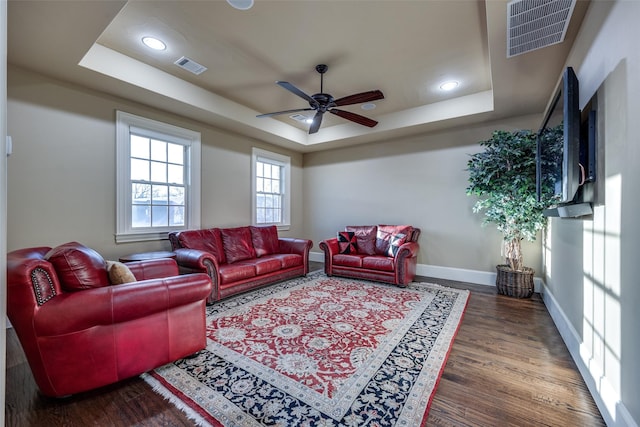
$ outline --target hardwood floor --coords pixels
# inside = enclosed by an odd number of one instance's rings
[[[605,426],[604,422],[539,296],[535,294],[531,299],[520,300],[497,295],[494,287],[418,277],[417,280],[472,290],[468,306],[432,404],[426,426]],[[63,399],[50,399],[39,394],[14,331],[10,328],[7,332],[7,377],[5,406],[6,426],[192,426],[191,422],[179,410],[152,391],[143,380],[134,378],[97,390]],[[322,263],[313,263],[315,268],[321,267]]]

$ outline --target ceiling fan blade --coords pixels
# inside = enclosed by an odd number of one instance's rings
[[[318,132],[319,129],[322,122],[323,112],[324,111],[318,111],[314,117],[313,121],[309,129],[309,134],[313,134],[317,132]]]
[[[379,90],[374,90],[372,91],[364,92],[340,98],[334,101],[335,106],[342,106],[355,104],[369,102],[377,100],[384,99],[383,93]]]
[[[365,117],[364,116],[347,111],[335,109],[330,109],[329,112],[343,118],[354,122],[368,127],[372,127],[377,126],[378,122],[369,118]]]
[[[313,108],[302,108],[298,109],[294,109],[275,112],[262,114],[255,116],[259,118],[265,117],[269,117],[277,115],[292,113],[303,111],[312,111],[315,109]]]
[[[312,107],[318,107],[318,102],[309,95],[302,91],[292,84],[288,82],[284,81],[277,81],[276,83],[280,86],[286,89],[296,95],[304,99],[309,102]]]

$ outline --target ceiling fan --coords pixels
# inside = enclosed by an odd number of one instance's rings
[[[285,81],[276,81],[278,85],[309,102],[310,107],[275,112],[258,115],[255,117],[266,117],[303,111],[316,111],[314,118],[309,130],[309,134],[317,133],[322,122],[323,114],[327,112],[331,113],[343,118],[368,127],[374,127],[378,122],[358,114],[338,109],[336,107],[368,102],[384,99],[383,93],[379,90],[374,90],[355,94],[336,99],[329,94],[323,92],[323,77],[328,69],[327,64],[320,64],[315,67],[317,72],[321,74],[321,85],[320,92],[310,96],[290,83]]]

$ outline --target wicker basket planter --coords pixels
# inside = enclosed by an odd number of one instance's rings
[[[514,271],[507,265],[496,265],[497,270],[496,285],[498,293],[504,295],[517,298],[529,298],[533,295],[534,289],[534,280],[533,280],[535,271],[531,268],[525,266],[522,271]]]

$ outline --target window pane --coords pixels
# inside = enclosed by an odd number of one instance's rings
[[[264,175],[262,175],[266,178],[271,178],[271,165],[267,164],[264,164]]]
[[[274,222],[273,219],[273,210],[271,209],[267,209],[265,213],[265,221],[266,223],[270,223]]]
[[[168,206],[152,206],[152,226],[157,227],[168,226]]]
[[[184,166],[179,165],[168,164],[168,183],[179,184],[184,184]]]
[[[149,139],[147,138],[135,135],[131,135],[130,140],[130,149],[131,157],[143,158],[144,159],[149,159]]]
[[[176,164],[183,165],[184,163],[184,146],[177,144],[168,143],[168,162]]]
[[[151,160],[166,162],[167,160],[167,143],[163,141],[151,140]]]
[[[258,224],[265,223],[265,218],[264,209],[262,208],[258,208],[256,211],[256,221]]]
[[[149,181],[149,161],[136,159],[131,159],[131,180],[140,181]]]
[[[172,186],[170,187],[169,188],[169,204],[172,205],[180,205],[184,206],[185,202],[184,192],[184,188],[182,187],[176,187]]]
[[[259,178],[256,178],[256,191],[259,192],[264,192],[264,180],[265,179],[257,177]]]
[[[271,185],[271,180],[269,179],[265,179],[264,186],[264,190],[262,190],[266,193],[270,193],[272,192]]]
[[[262,177],[264,174],[263,169],[264,171],[264,164],[261,162],[256,162],[256,176],[258,177]]]
[[[132,227],[136,228],[143,227],[151,227],[151,222],[150,207],[142,205],[132,205]]]
[[[167,167],[166,163],[151,162],[151,181],[156,182],[167,182]]]
[[[262,208],[265,207],[265,196],[262,194],[258,194],[256,197],[256,205],[258,208]]]
[[[161,204],[166,205],[168,204],[168,186],[153,185],[152,192],[152,204],[157,205]]]
[[[272,177],[275,179],[279,179],[280,177],[280,172],[281,168],[279,166],[273,165],[272,168]]]
[[[142,204],[149,205],[151,201],[151,185],[147,184],[132,183],[132,204]]]
[[[185,226],[184,217],[184,213],[185,209],[181,206],[169,206],[169,226]]]

